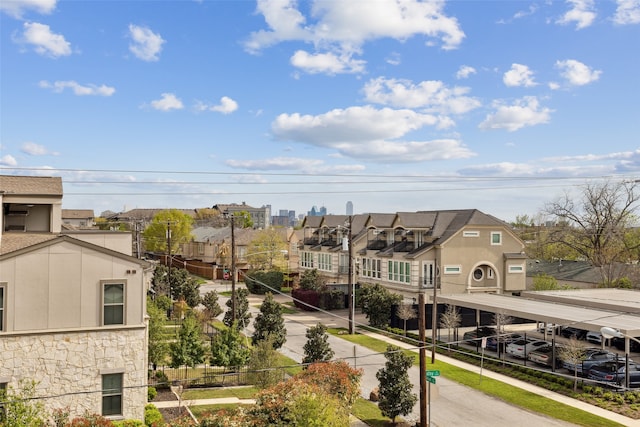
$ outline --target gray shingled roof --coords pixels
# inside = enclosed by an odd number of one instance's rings
[[[62,209],[61,215],[62,219],[81,219],[94,218],[94,211],[87,209]]]
[[[62,177],[42,177],[26,176],[0,175],[0,191],[6,194],[29,195],[63,196]]]

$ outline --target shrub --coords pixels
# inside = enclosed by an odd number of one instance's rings
[[[295,306],[300,309],[307,311],[315,311],[318,309],[320,300],[320,294],[317,290],[294,289],[292,292],[292,297],[293,297]]]
[[[277,292],[281,290],[284,279],[284,273],[280,271],[250,271],[245,277],[245,283],[251,294],[264,294],[267,292]],[[265,287],[261,284],[267,285]]]
[[[148,397],[148,401],[152,401],[157,395],[157,391],[155,387],[148,387],[147,390]]]
[[[163,420],[163,416],[155,405],[151,404],[147,404],[145,407],[144,418],[146,426],[157,426],[162,425]]]

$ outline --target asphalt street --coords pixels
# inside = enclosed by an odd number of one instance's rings
[[[574,425],[515,407],[500,400],[442,377],[437,377],[435,385],[431,385],[432,396],[429,400],[430,417],[431,425],[440,427],[451,426],[490,426],[494,427],[539,426],[557,427]],[[339,310],[328,313],[318,312],[304,312],[284,315],[287,332],[287,340],[280,352],[300,363],[304,355],[303,347],[307,340],[305,334],[307,329],[319,323],[329,327],[348,328],[348,310]],[[368,400],[371,391],[379,385],[375,373],[384,366],[386,359],[383,354],[379,354],[365,347],[359,346],[335,336],[330,336],[329,341],[332,349],[335,353],[335,359],[343,359],[355,367],[363,370],[361,385],[362,396]],[[250,309],[253,314],[252,321],[246,332],[250,336],[253,332],[253,320],[258,312],[262,300],[261,296],[249,295]],[[208,283],[201,286],[201,294],[215,288],[219,293],[231,289],[229,282]],[[413,367],[408,371],[414,386],[414,393],[419,394],[419,367]],[[419,405],[417,402],[412,413],[402,418],[408,421],[418,421],[420,417]],[[363,314],[356,313],[355,319],[356,323],[367,324]],[[290,297],[277,295],[276,299],[281,302],[290,302]],[[226,309],[225,303],[227,298],[220,296],[219,301],[221,306]]]

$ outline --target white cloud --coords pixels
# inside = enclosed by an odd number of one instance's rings
[[[407,134],[424,126],[440,124],[441,118],[405,109],[397,110],[388,108],[378,109],[368,106],[333,110],[321,115],[280,114],[272,124],[272,131],[275,138],[285,141],[292,141],[319,147],[334,149],[343,156],[386,162],[416,162],[420,161],[470,157],[475,155],[457,140],[413,141],[398,141]]]
[[[245,44],[245,49],[254,54],[263,49],[284,41],[299,41],[312,43],[317,51],[311,54],[304,52],[297,52],[292,58],[292,65],[303,66],[305,71],[336,73],[346,69],[356,73],[365,63],[352,61],[352,55],[361,53],[362,46],[368,41],[384,38],[391,38],[401,41],[420,35],[439,40],[443,49],[455,49],[460,45],[465,36],[456,19],[444,14],[445,2],[424,2],[416,0],[363,2],[359,1],[341,2],[315,0],[310,7],[309,19],[298,9],[296,0],[258,0],[257,13],[263,15],[268,29],[251,33]]]
[[[230,114],[238,109],[238,105],[236,101],[226,96],[224,96],[220,99],[220,103],[216,105],[210,105],[206,103],[202,102],[197,102],[195,106],[196,111],[212,111],[219,112],[225,114]]]
[[[513,63],[510,70],[506,72],[503,76],[503,81],[506,86],[513,87],[517,87],[521,86],[528,87],[535,86],[536,84],[533,77],[533,73],[528,66],[520,64]]]
[[[575,22],[578,30],[588,27],[592,24],[596,17],[596,13],[594,11],[594,0],[567,0],[567,3],[572,7],[561,18],[556,21],[557,23],[566,25]]]
[[[11,155],[5,155],[1,157],[0,158],[0,165],[12,167],[17,165],[18,164],[16,159]]]
[[[509,131],[515,131],[524,127],[547,123],[549,122],[552,110],[540,106],[537,97],[525,97],[517,101],[512,105],[505,105],[499,102],[495,102],[496,112],[493,114],[489,114],[486,118],[479,126],[480,129],[505,129]]]
[[[580,86],[588,84],[598,80],[602,72],[599,70],[594,70],[577,60],[569,59],[568,60],[558,61],[556,63],[556,68],[560,69],[561,76],[565,78],[571,85]]]
[[[52,152],[48,150],[42,145],[31,142],[26,142],[22,144],[20,151],[26,154],[34,156],[51,155],[56,156],[60,154],[56,152]]]
[[[56,58],[71,55],[72,51],[70,45],[62,35],[52,33],[48,25],[32,22],[23,23],[24,31],[21,37],[14,39],[18,42],[33,45],[36,52],[41,55]]]
[[[142,60],[151,62],[159,60],[159,54],[162,50],[162,46],[165,42],[160,35],[155,33],[148,28],[129,24],[129,34],[132,39],[132,43],[129,46],[129,50],[138,58]]]
[[[162,111],[178,110],[184,108],[183,102],[172,93],[161,93],[161,99],[152,101],[151,104],[152,108]]]
[[[380,77],[366,83],[363,89],[366,101],[401,108],[422,108],[428,112],[434,112],[442,114],[463,114],[480,106],[480,102],[476,99],[468,96],[469,88],[463,87],[448,88],[442,81],[423,81],[418,84],[414,84],[408,80],[398,79],[388,79]]]
[[[346,73],[362,73],[365,68],[366,61],[353,59],[350,54],[337,55],[333,53],[323,53],[311,54],[303,50],[299,50],[294,53],[290,60],[292,65],[305,71],[311,74],[322,73],[332,75]]]
[[[459,69],[456,74],[456,78],[459,79],[464,79],[468,78],[471,74],[475,74],[477,73],[476,69],[470,66],[464,65],[459,68]]]
[[[614,23],[621,25],[636,24],[640,23],[640,0],[617,0],[617,6],[615,14],[613,18]]]
[[[58,81],[51,83],[44,80],[39,82],[39,87],[49,89],[56,93],[61,93],[67,88],[71,89],[75,95],[82,96],[90,95],[105,96],[112,96],[115,92],[115,88],[104,85],[100,85],[100,86],[92,84],[82,85],[74,81]]]
[[[50,14],[55,8],[57,0],[4,0],[0,2],[0,11],[4,12],[9,15],[17,19],[21,19],[24,13],[31,10],[41,14]]]

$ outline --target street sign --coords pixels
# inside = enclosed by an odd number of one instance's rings
[[[436,377],[429,376],[425,379],[429,380],[427,381],[433,384],[436,384]]]
[[[426,374],[427,378],[440,376],[440,371],[438,370],[426,370]]]

